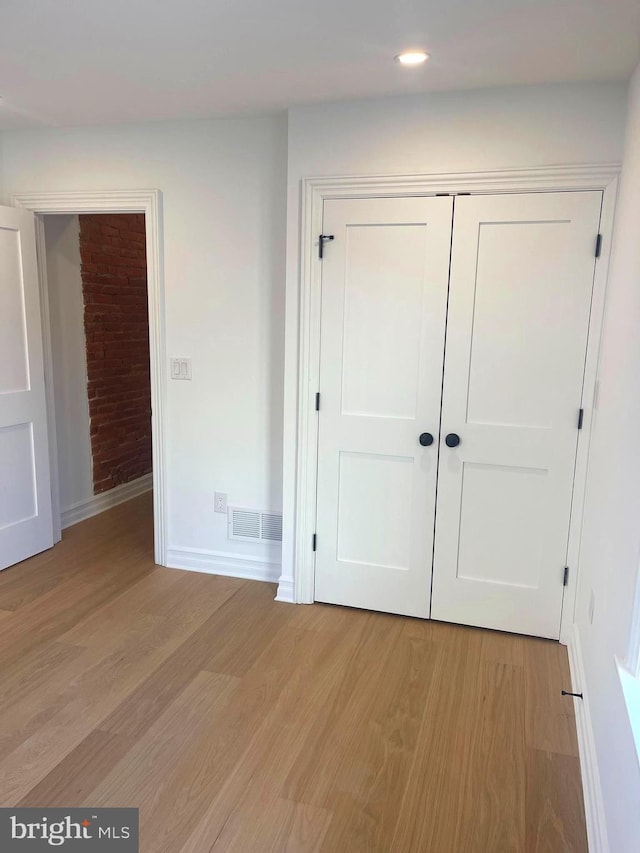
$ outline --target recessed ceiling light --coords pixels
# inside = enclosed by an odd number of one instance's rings
[[[394,58],[402,65],[409,66],[420,65],[426,61],[429,57],[429,56],[426,52],[417,50],[409,50],[401,53]]]

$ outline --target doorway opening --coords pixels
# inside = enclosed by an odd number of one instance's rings
[[[143,216],[146,253],[147,309],[148,323],[148,349],[151,408],[151,435],[153,499],[154,557],[156,564],[166,565],[166,468],[165,451],[166,345],[165,341],[162,233],[162,193],[155,189],[140,190],[55,191],[49,192],[17,193],[12,198],[13,205],[35,213],[37,259],[40,301],[46,401],[48,427],[47,432],[51,479],[51,501],[54,542],[60,540],[62,524],[68,522],[69,518],[62,519],[60,497],[56,427],[54,382],[49,297],[47,276],[45,218],[53,214],[62,216],[138,214]],[[123,492],[136,486],[123,482],[92,497],[93,506],[112,499],[116,487]],[[93,477],[93,455],[90,469]]]
[[[56,440],[51,455],[57,458],[57,490],[61,531],[73,524],[152,489],[151,392],[145,218],[144,213],[81,213],[43,216],[43,224],[51,351],[53,410]]]

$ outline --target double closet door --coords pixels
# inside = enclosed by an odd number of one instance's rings
[[[555,638],[559,633],[582,390],[602,193],[593,191],[444,197],[347,199],[325,201],[322,232],[335,238],[325,247],[322,271],[320,387],[315,600]]]

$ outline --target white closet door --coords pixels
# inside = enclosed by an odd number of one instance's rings
[[[52,518],[40,307],[33,213],[13,208],[0,207],[0,570],[53,546]]]
[[[456,199],[445,363],[432,605],[432,618],[558,639],[580,408],[601,201],[600,192],[561,192],[518,195],[460,197]],[[444,441],[448,433],[460,435],[460,444],[450,449]]]
[[[325,203],[323,230],[335,238],[325,246],[322,274],[322,312],[315,599],[321,601],[423,617],[429,613],[438,438],[452,210],[452,198],[417,198],[332,200]],[[418,440],[422,433],[433,434],[434,443],[423,447]]]

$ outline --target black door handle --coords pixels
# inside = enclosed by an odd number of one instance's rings
[[[460,443],[460,436],[454,433],[450,433],[446,435],[445,440],[446,445],[451,448],[457,447]]]
[[[423,432],[419,437],[419,444],[425,447],[432,445],[434,441],[433,435],[427,432]]]

